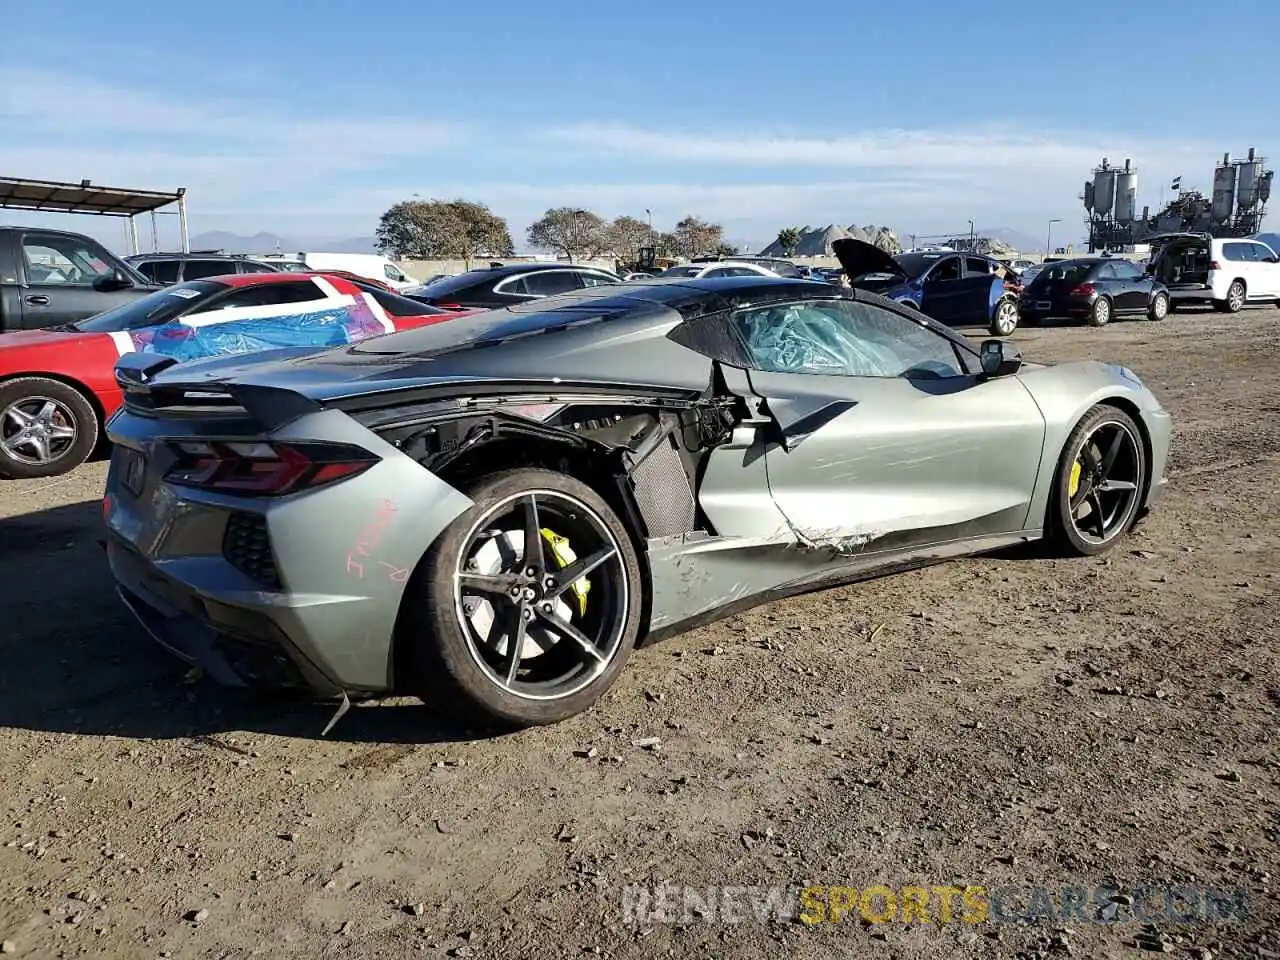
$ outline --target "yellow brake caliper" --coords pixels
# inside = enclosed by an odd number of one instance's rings
[[[577,557],[567,538],[558,535],[549,529],[541,528],[541,534],[557,564],[557,569],[563,569],[576,562]],[[590,588],[589,580],[584,576],[572,585],[572,590],[577,600],[578,612],[580,616],[585,615],[588,595]]]
[[[1077,494],[1079,489],[1082,470],[1082,463],[1077,459],[1072,466],[1069,481],[1069,499],[1074,499]]]

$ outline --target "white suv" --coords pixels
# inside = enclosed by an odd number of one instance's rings
[[[1211,238],[1200,235],[1184,235],[1166,239],[1154,253],[1148,271],[1157,280],[1165,284],[1174,303],[1211,302],[1217,310],[1235,313],[1247,303],[1270,302],[1280,305],[1280,259],[1272,248],[1259,240],[1244,238]]]

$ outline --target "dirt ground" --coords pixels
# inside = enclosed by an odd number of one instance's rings
[[[115,598],[98,541],[102,462],[59,480],[0,485],[0,940],[14,957],[612,957],[1126,958],[1157,950],[1179,957],[1280,957],[1280,753],[1277,749],[1280,512],[1280,309],[1178,314],[1163,322],[1019,331],[1014,338],[1030,359],[1102,358],[1131,366],[1175,415],[1170,495],[1134,535],[1106,559],[1062,561],[1012,555],[968,560],[769,605],[638,653],[612,693],[592,712],[558,726],[490,740],[442,726],[409,700],[359,706],[323,740],[329,706],[253,701],[195,680],[142,636]],[[749,885],[1105,887],[1204,885],[1246,893],[1244,921],[1139,924],[1123,908],[1112,925],[1074,919],[968,922],[863,923],[856,908],[838,924],[699,913],[672,924],[624,916],[624,887],[665,882],[699,887]]]

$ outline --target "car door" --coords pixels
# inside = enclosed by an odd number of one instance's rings
[[[1223,259],[1228,262],[1222,266],[1230,274],[1228,281],[1235,279],[1242,279],[1245,284],[1246,298],[1252,298],[1255,292],[1254,275],[1257,266],[1252,259],[1251,244],[1238,241],[1227,241],[1222,244]]]
[[[1126,260],[1116,260],[1108,264],[1113,275],[1116,285],[1114,304],[1122,313],[1141,313],[1146,311],[1150,303],[1153,284],[1153,280],[1140,267]]]
[[[1280,259],[1270,246],[1257,240],[1249,244],[1253,259],[1252,270],[1254,279],[1251,293],[1255,290],[1260,297],[1273,298],[1280,298]]]
[[[920,307],[925,314],[945,324],[953,324],[961,313],[964,290],[960,256],[948,256],[939,260],[930,267],[921,284],[922,293]]]
[[[72,323],[116,307],[137,297],[137,293],[130,289],[107,291],[96,289],[94,284],[100,277],[111,276],[116,268],[112,259],[100,245],[87,238],[53,232],[28,231],[22,235],[21,252],[26,281],[21,295],[22,327],[29,329]]]
[[[961,315],[957,322],[975,325],[985,325],[991,318],[993,307],[993,285],[997,277],[993,269],[993,262],[982,257],[964,257],[964,288],[960,300]]]
[[[734,332],[745,345],[751,385],[775,431],[766,452],[769,490],[798,539],[806,543],[860,551],[911,549],[953,540],[1007,534],[1038,526],[1040,518],[1028,518],[1045,436],[1045,419],[1018,377],[982,378],[976,356],[921,320],[868,303],[837,299],[739,309],[729,318]]]

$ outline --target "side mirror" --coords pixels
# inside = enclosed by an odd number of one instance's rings
[[[96,278],[93,284],[94,289],[103,292],[113,292],[133,287],[135,282],[122,271],[117,268],[110,273],[101,275]]]
[[[1020,351],[1009,342],[998,339],[988,339],[981,344],[980,361],[984,377],[996,377],[1014,374],[1020,369],[1022,359]]]

